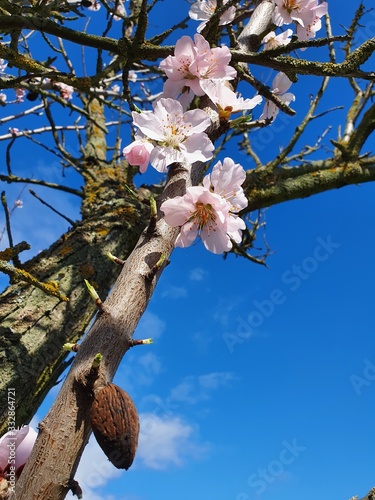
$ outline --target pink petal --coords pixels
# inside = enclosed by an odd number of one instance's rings
[[[20,436],[17,433],[16,462],[16,469],[23,466],[26,462],[31,452],[37,437],[37,433],[34,429],[29,426],[23,426],[19,432]]]

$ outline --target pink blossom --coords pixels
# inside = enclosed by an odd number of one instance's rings
[[[6,102],[7,97],[6,94],[1,92],[0,95],[0,101],[5,102]]]
[[[150,160],[150,153],[154,148],[153,144],[146,139],[137,139],[129,145],[123,149],[123,154],[128,161],[131,166],[140,166],[140,172],[143,173],[146,171]]]
[[[15,89],[16,98],[16,102],[19,103],[24,102],[24,98],[26,91],[25,89],[19,88],[15,88],[14,91]]]
[[[200,84],[211,101],[219,108],[219,115],[221,119],[229,120],[231,114],[246,110],[251,110],[262,101],[262,97],[258,95],[250,99],[245,99],[237,93],[233,92],[226,84],[226,81],[218,80],[206,80]]]
[[[113,17],[114,20],[117,21],[122,19],[127,16],[127,13],[124,5],[122,0],[119,0],[118,4],[115,11],[115,15]]]
[[[214,167],[211,174],[205,176],[203,182],[203,186],[227,200],[231,205],[230,211],[235,214],[244,208],[249,204],[241,186],[246,178],[246,174],[243,168],[239,163],[235,164],[231,158],[226,157],[223,162],[218,161]]]
[[[297,32],[298,38],[306,40],[314,37],[316,32],[321,28],[321,23],[320,18],[326,14],[328,10],[328,5],[326,2],[318,3],[318,0],[275,0],[276,5],[273,14],[273,21],[278,27],[293,22],[297,23]]]
[[[154,146],[150,154],[150,163],[157,171],[166,172],[168,166],[173,163],[186,161],[190,163],[197,161],[206,161],[212,158],[213,145],[205,132],[211,122],[207,114],[199,109],[183,112],[182,106],[178,101],[168,98],[160,98],[154,105],[154,111],[144,111],[140,113],[132,112],[134,124]]]
[[[169,56],[161,62],[159,67],[165,72],[168,78],[164,85],[163,93],[165,97],[177,98],[180,93],[187,87],[197,96],[201,96],[205,93],[200,84],[204,79],[220,79],[229,80],[234,78],[237,74],[235,69],[229,66],[231,54],[227,46],[218,47],[211,49],[208,43],[201,34],[196,34],[193,41],[190,37],[184,36],[179,39],[176,44],[174,56]]]
[[[0,442],[0,468],[2,471],[2,476],[6,478],[9,473],[10,465],[11,451],[14,451],[15,455],[15,460],[14,464],[15,468],[16,476],[20,475],[25,464],[30,454],[37,436],[36,430],[27,425],[16,431],[10,431],[1,437]]]
[[[275,0],[275,9],[273,13],[273,21],[277,26],[281,26],[284,24],[289,24],[293,22],[297,22],[303,26],[305,25],[304,19],[306,16],[310,16],[308,6],[310,0]]]
[[[10,127],[9,130],[10,133],[15,136],[19,133],[19,129],[15,127],[11,128],[13,127]]]
[[[307,40],[315,37],[317,31],[318,31],[322,28],[321,17],[327,14],[328,10],[328,5],[325,1],[319,5],[315,5],[311,10],[311,17],[303,28],[299,23],[297,26],[297,35],[300,40]]]
[[[74,88],[71,86],[61,82],[54,82],[54,87],[58,89],[60,92],[61,97],[66,100],[71,100],[73,96]]]
[[[241,231],[246,227],[244,221],[234,213],[247,206],[247,201],[240,186],[244,180],[246,175],[243,169],[239,164],[235,164],[230,158],[226,158],[223,163],[219,162],[214,166],[212,174],[205,177],[202,186],[188,187],[185,195],[167,200],[161,204],[161,209],[164,213],[165,219],[168,224],[175,227],[180,226],[180,233],[176,240],[176,246],[185,247],[189,246],[193,243],[197,236],[201,238],[204,245],[210,251],[217,254],[228,251],[232,248],[232,240],[238,243],[241,241]]]
[[[293,30],[289,29],[285,30],[287,31],[281,33],[277,35],[274,31],[272,31],[265,36],[262,41],[265,45],[263,50],[267,50],[274,49],[280,46],[284,46],[290,43],[291,39],[290,38],[293,34]]]
[[[216,0],[199,0],[190,6],[189,15],[193,20],[203,21],[197,28],[197,32],[200,33],[203,29],[216,10],[217,4]],[[236,13],[236,9],[235,6],[231,6],[221,16],[219,21],[219,25],[225,25],[231,23],[235,17]],[[223,2],[224,6],[229,0],[224,0]]]
[[[294,94],[286,92],[290,87],[292,83],[288,77],[283,73],[279,71],[275,77],[272,83],[272,93],[276,95],[281,101],[288,105],[291,102],[296,100]],[[260,120],[272,118],[274,120],[278,113],[279,109],[276,104],[271,101],[267,100],[261,116],[260,115]]]
[[[6,68],[7,68],[8,63],[7,62],[6,63],[4,59],[0,58],[0,73],[4,73]]]

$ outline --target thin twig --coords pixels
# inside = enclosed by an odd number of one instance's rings
[[[79,190],[70,187],[57,184],[35,179],[29,178],[19,177],[14,175],[8,176],[0,174],[0,181],[4,181],[9,183],[14,182],[24,183],[29,184],[39,185],[66,192],[76,195],[83,198],[83,192]]]
[[[8,208],[5,191],[2,191],[1,196],[1,202],[4,209],[5,216],[6,222],[6,228],[9,242],[9,246],[12,248],[14,247],[13,238],[11,229],[10,218],[10,214]],[[20,266],[21,264],[19,259],[18,254],[14,254],[12,261],[15,266]]]
[[[71,219],[60,212],[56,209],[54,208],[48,203],[41,198],[31,189],[29,189],[30,194],[36,198],[36,199],[49,208],[55,213],[70,223],[73,228],[75,226],[75,222]]]

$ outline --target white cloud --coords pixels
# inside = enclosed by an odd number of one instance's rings
[[[236,378],[231,372],[214,372],[199,376],[190,376],[186,377],[177,385],[171,389],[169,395],[164,399],[157,395],[151,394],[143,398],[143,403],[146,404],[150,403],[154,404],[154,412],[161,411],[165,414],[171,415],[184,405],[193,405],[203,401],[209,400],[212,396],[214,391],[218,390],[222,387],[226,386]]]
[[[198,382],[201,388],[207,390],[216,390],[221,386],[225,386],[229,380],[230,381],[237,379],[232,373],[228,372],[214,372],[209,374],[198,376]]]
[[[138,362],[143,368],[145,370],[153,374],[157,374],[161,373],[162,369],[162,364],[158,356],[151,352],[150,352],[143,355],[138,358]]]
[[[213,316],[214,320],[218,322],[221,326],[226,327],[232,324],[235,313],[237,309],[242,300],[240,297],[234,297],[230,298],[220,299],[217,304],[216,310]]]
[[[95,440],[94,436],[91,436],[91,439],[85,449],[78,467],[75,477],[83,491],[84,497],[85,500],[108,500],[111,498],[102,494],[99,489],[103,488],[106,484],[114,478],[121,476],[123,471],[115,468],[109,461]],[[78,498],[69,492],[66,498],[69,499],[75,499]]]
[[[174,300],[182,298],[186,298],[188,294],[186,288],[182,287],[170,286],[162,292],[161,295],[162,298],[166,298]]]
[[[155,314],[147,310],[143,315],[137,327],[135,334],[135,338],[148,338],[150,337],[155,338],[159,338],[165,329],[165,322],[162,320]]]
[[[213,336],[206,333],[201,332],[197,332],[193,334],[192,339],[195,344],[198,351],[202,353],[207,353],[209,349],[209,345],[211,344],[213,340]]]
[[[212,396],[212,392],[217,390],[222,386],[226,386],[228,382],[237,379],[231,372],[214,372],[196,377],[194,376],[185,377],[183,381],[171,390],[168,400],[171,401],[177,401],[181,403],[195,404],[201,401],[210,399]]]
[[[137,456],[143,465],[149,468],[156,469],[164,469],[172,465],[177,466],[182,466],[187,458],[192,458],[199,459],[207,452],[208,446],[197,444],[193,426],[185,422],[178,416],[159,416],[152,413],[144,413],[140,415],[141,425],[141,429]]]
[[[195,281],[199,282],[203,280],[207,275],[208,273],[204,269],[197,267],[199,268],[195,268],[190,271],[189,278],[191,281]]]
[[[176,401],[193,404],[196,403],[199,398],[199,395],[195,393],[194,388],[194,381],[193,377],[187,377],[184,381],[173,388],[170,392],[169,400]]]
[[[155,380],[159,374],[163,372],[163,365],[161,361],[161,358],[150,351],[142,355],[139,355],[140,351],[153,349],[149,346],[140,346],[133,348],[138,352],[130,352],[120,365],[113,381],[120,386],[126,388],[127,392],[134,395],[137,393],[141,386],[150,386]]]

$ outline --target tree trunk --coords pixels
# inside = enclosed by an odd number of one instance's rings
[[[48,249],[26,263],[23,267],[39,280],[45,282],[54,281],[59,284],[59,290],[69,298],[69,302],[61,302],[56,297],[48,296],[39,289],[24,283],[13,283],[0,297],[0,359],[4,361],[0,365],[0,435],[6,431],[7,421],[7,389],[14,388],[16,393],[15,413],[17,426],[28,423],[34,415],[49,389],[53,386],[66,366],[63,362],[67,354],[62,347],[65,342],[76,342],[85,332],[95,311],[95,307],[88,294],[83,280],[87,279],[96,287],[99,294],[105,298],[121,270],[106,257],[107,251],[123,259],[129,255],[149,218],[149,208],[142,197],[142,189],[138,199],[129,196],[125,185],[129,180],[127,175],[129,167],[125,161],[113,166],[106,162],[106,142],[103,106],[94,98],[84,103],[91,118],[87,127],[87,139],[84,158],[80,167],[85,181],[82,209],[82,220]]]
[[[98,353],[102,354],[103,360],[99,369],[99,378],[110,382],[123,356],[129,347],[129,342],[151,296],[162,269],[157,264],[162,256],[167,260],[173,249],[179,230],[169,226],[160,218],[154,231],[145,230],[134,250],[125,263],[122,271],[104,305],[104,311],[99,314],[89,333],[81,344],[71,369],[52,408],[40,425],[40,433],[28,461],[16,486],[15,499],[20,500],[42,499],[59,500],[65,498],[91,431],[89,415],[91,400],[91,390],[88,386],[88,379],[94,357]],[[165,190],[163,198],[184,194],[187,185],[191,185],[190,176],[190,169],[175,166]],[[58,462],[59,468],[55,469]]]

